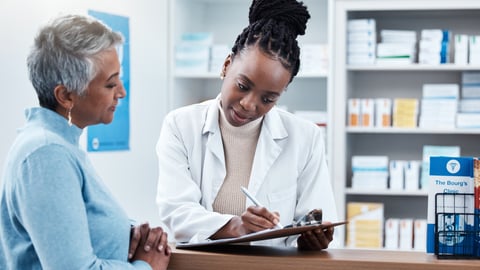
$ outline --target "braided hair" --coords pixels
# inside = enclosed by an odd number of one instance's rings
[[[249,25],[238,35],[232,50],[232,59],[243,50],[251,46],[257,46],[264,53],[271,57],[280,61],[285,68],[291,72],[290,83],[298,72],[300,64],[300,49],[296,39],[298,35],[305,35],[306,24],[310,16],[306,6],[301,2],[294,0],[253,0],[249,12]]]

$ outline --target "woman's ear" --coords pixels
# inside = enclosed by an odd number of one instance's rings
[[[226,58],[222,67],[221,75],[220,76],[222,80],[226,75],[228,68],[231,65],[232,61],[232,54],[229,54]]]
[[[73,93],[68,91],[66,87],[63,85],[57,85],[54,89],[54,94],[57,101],[60,107],[62,107],[66,109],[70,109],[72,108],[74,103],[73,98]]]

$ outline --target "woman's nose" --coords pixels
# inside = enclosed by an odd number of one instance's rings
[[[240,101],[240,105],[247,111],[254,111],[256,108],[255,98],[253,94],[246,94]]]
[[[118,88],[117,93],[117,98],[122,98],[126,97],[126,93],[127,94],[124,86],[122,82],[121,84]]]

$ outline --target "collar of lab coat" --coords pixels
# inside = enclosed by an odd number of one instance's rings
[[[264,117],[261,133],[268,132],[273,140],[282,139],[286,138],[289,135],[279,115],[279,110],[275,105]],[[220,94],[213,100],[209,100],[209,107],[207,112],[205,124],[202,134],[209,133],[220,133],[219,124],[219,118],[218,103],[220,98]]]

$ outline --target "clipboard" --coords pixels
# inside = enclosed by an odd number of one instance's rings
[[[273,229],[269,229],[244,235],[239,237],[233,238],[229,238],[214,240],[207,240],[202,242],[194,243],[185,242],[176,244],[176,248],[188,248],[208,246],[239,243],[248,242],[271,239],[288,236],[300,234],[307,231],[318,229],[324,229],[348,223],[348,221],[339,222],[328,224],[322,224],[299,226],[295,226],[293,227],[287,226],[283,228]]]

